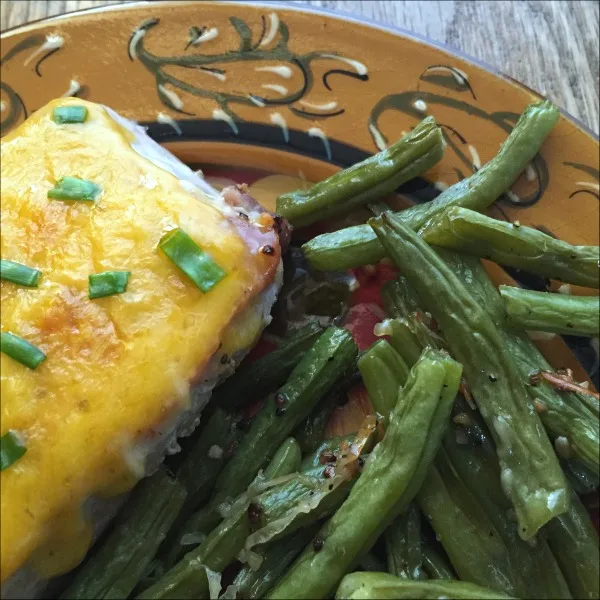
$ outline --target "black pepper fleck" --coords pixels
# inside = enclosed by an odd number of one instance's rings
[[[497,382],[497,377],[495,375],[491,374],[488,377],[490,381],[490,382],[494,383]]]
[[[277,417],[282,416],[285,414],[286,410],[284,407],[280,407],[278,408],[277,408],[275,413]]]
[[[261,252],[264,254],[269,255],[273,255],[275,251],[273,247],[270,245],[266,245],[261,248]]]
[[[248,507],[248,518],[251,524],[256,524],[259,522],[262,511],[262,508],[259,504],[251,503]]]
[[[324,541],[322,538],[318,537],[314,539],[313,544],[313,550],[316,552],[320,552],[322,549],[324,545]]]
[[[221,364],[226,364],[229,362],[229,358],[227,354],[223,354],[220,360]]]
[[[241,430],[239,431],[244,431],[248,429],[250,423],[249,420],[245,419],[241,419],[237,424],[237,429]]]

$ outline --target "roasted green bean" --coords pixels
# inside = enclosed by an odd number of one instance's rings
[[[537,274],[541,276],[579,285],[598,288],[600,283],[600,269],[598,265],[600,258],[600,249],[596,246],[574,246],[554,238],[534,228],[522,226],[517,222],[511,223],[500,221],[465,208],[453,207],[435,216],[419,233],[428,243],[453,250],[459,250],[477,257],[488,259],[502,265],[513,267]]]
[[[257,549],[256,553],[260,555],[262,559],[259,568],[253,569],[248,566],[243,567],[237,575],[233,583],[237,592],[237,597],[251,600],[263,598],[268,591],[285,572],[291,563],[314,537],[318,530],[318,525],[298,530],[293,536],[289,536],[270,544],[266,544],[263,549]]]
[[[347,211],[393,192],[401,185],[433,167],[443,157],[444,143],[442,133],[432,117],[427,117],[411,131],[387,149],[314,185],[309,190],[298,190],[280,195],[277,200],[276,211],[296,226],[303,226],[339,213]]]
[[[162,469],[140,483],[114,525],[112,531],[93,556],[77,573],[61,597],[68,600],[96,598],[119,599],[127,598],[142,578],[167,532],[177,516],[186,496],[186,490]]]
[[[483,210],[489,206],[516,181],[519,175],[535,156],[544,140],[558,119],[559,111],[550,101],[544,101],[528,106],[495,157],[474,174],[444,191],[433,201],[415,206],[396,214],[411,229],[418,230],[431,218],[452,206],[461,206],[475,210]],[[320,270],[342,270],[376,262],[385,256],[385,251],[373,231],[365,224],[318,236],[303,246],[303,251],[313,267]]]
[[[188,553],[152,586],[143,592],[138,598],[150,599],[177,598],[208,598],[209,588],[207,570],[220,572],[245,550],[252,551],[254,546],[259,546],[269,541],[275,541],[302,528],[311,526],[334,511],[344,501],[355,482],[358,471],[343,471],[338,474],[338,467],[334,468],[331,478],[326,478],[324,467],[320,467],[290,476],[288,480],[275,485],[275,480],[270,485],[264,477],[256,479],[246,492],[239,497],[227,510],[226,516],[198,547]],[[279,460],[271,471],[276,479],[289,470],[289,462]],[[260,494],[261,488],[273,486]]]
[[[328,423],[335,408],[343,404],[347,401],[347,392],[352,386],[360,382],[360,374],[353,364],[351,371],[341,377],[338,383],[333,386],[323,399],[311,413],[294,431],[294,436],[300,445],[303,454],[308,454],[313,452],[320,446],[323,441]]]
[[[423,559],[421,543],[421,512],[416,502],[411,502],[404,512],[398,516],[386,530],[384,535],[386,550],[388,571],[392,574],[405,579],[421,580],[427,578],[426,574],[423,569]]]
[[[238,496],[251,482],[260,468],[267,462],[279,445],[310,412],[340,376],[349,370],[357,355],[358,350],[349,332],[340,328],[332,327],[324,331],[295,367],[285,385],[275,394],[268,397],[265,405],[252,422],[249,429],[241,439],[235,453],[217,478],[214,489],[214,495],[209,504],[191,516],[178,530],[175,542],[169,551],[169,564],[181,556],[180,537],[190,531],[207,533],[216,527],[221,519],[220,505]]]
[[[600,597],[600,560],[598,535],[591,521],[588,513],[577,496],[573,492],[571,500],[571,506],[568,512],[551,521],[545,528],[545,534],[556,558],[575,598],[595,599]]]
[[[600,336],[600,297],[594,296],[576,296],[554,293],[540,292],[509,286],[502,285],[499,289],[507,316],[508,324],[514,328],[530,330],[538,330],[569,335],[592,336]]]
[[[269,598],[306,598],[325,597],[333,590],[349,567],[357,563],[362,555],[370,549],[384,529],[407,505],[417,492],[438,449],[438,443],[446,427],[451,406],[459,385],[462,368],[445,354],[428,350],[415,366],[391,416],[386,434],[367,460],[362,474],[348,498],[324,527],[311,547],[308,547],[270,594]]]
[[[335,596],[337,600],[438,600],[442,598],[450,600],[505,600],[511,597],[470,583],[451,580],[417,581],[402,579],[386,573],[358,573],[348,574],[342,581]]]
[[[395,216],[385,213],[380,217],[369,221],[388,252],[437,322],[453,355],[464,364],[466,377],[483,416],[494,435],[501,466],[501,479],[504,490],[515,507],[522,538],[529,539],[548,521],[568,509],[568,495],[567,484],[557,459],[536,415],[522,399],[527,398],[527,390],[500,333],[489,316],[442,260],[420,237]]]
[[[526,586],[517,570],[518,565],[512,565],[508,548],[500,534],[481,507],[471,492],[455,474],[445,452],[440,452],[436,458],[435,466],[430,469],[418,495],[418,502],[435,531],[460,579],[502,591],[507,594],[516,595]]]
[[[556,560],[543,535],[536,536],[535,547],[519,538],[517,523],[510,516],[511,503],[503,493],[500,483],[500,469],[493,442],[477,411],[471,409],[462,397],[456,400],[452,424],[444,437],[443,446],[445,456],[452,471],[444,470],[447,480],[458,480],[471,494],[487,521],[496,531],[505,545],[511,574],[516,586],[515,593],[524,598],[541,599],[553,597],[567,598],[571,597],[567,583]],[[457,534],[455,529],[441,533],[444,548]]]
[[[398,399],[398,390],[407,380],[410,370],[400,356],[386,340],[379,340],[372,346],[359,358],[358,365],[375,412],[381,415],[386,422]]]
[[[275,394],[269,397],[265,406],[253,421],[247,434],[242,440],[235,455],[222,472],[215,485],[215,491],[217,498],[235,497],[249,484],[255,474],[287,435],[291,433],[296,425],[304,419],[342,375],[347,372],[357,355],[357,347],[348,331],[335,327],[331,327],[324,332],[304,355],[292,372],[285,385]]]
[[[279,347],[260,358],[250,363],[242,363],[241,367],[215,391],[215,401],[218,406],[238,406],[247,404],[249,392],[257,400],[271,392],[284,383],[305,352],[312,346],[324,329],[317,323],[312,322],[296,331],[288,338],[284,339]]]
[[[530,382],[530,374],[540,370],[551,371],[551,367],[531,339],[525,333],[508,329],[500,295],[478,259],[452,252],[439,250],[438,254],[450,269],[468,289],[471,296],[485,309],[501,332],[506,350],[514,358],[521,380],[525,382],[531,403],[538,413],[549,435],[553,440],[560,436],[566,438],[572,453],[598,478],[599,466],[600,424],[596,413],[589,409],[587,401],[578,394],[566,391],[559,392],[546,381]]]
[[[301,451],[298,443],[295,439],[290,437],[285,440],[280,446],[275,453],[264,471],[265,478],[269,480],[278,477],[296,472],[300,469],[301,459]]]
[[[217,407],[209,418],[195,444],[190,448],[176,473],[178,482],[184,486],[189,493],[181,513],[188,515],[199,506],[208,499],[215,481],[226,462],[232,456],[230,451],[239,441],[244,432],[238,426],[241,420],[240,414],[234,411],[227,411]]]
[[[511,593],[530,598],[548,598],[556,594],[566,598],[571,596],[560,569],[545,540],[538,536],[535,553],[518,535],[516,523],[508,518],[510,502],[503,493],[500,483],[500,471],[494,446],[477,412],[470,408],[464,398],[458,396],[455,406],[455,422],[444,437],[444,454],[437,459],[439,472],[446,476],[430,482],[430,492],[436,496],[428,504],[428,513],[439,529],[438,534],[450,557],[454,557],[459,571],[463,578],[498,587],[498,581],[481,581],[475,578],[485,576],[485,557],[491,552],[500,551],[505,560],[496,561],[488,559],[499,567],[493,574],[511,582],[515,589]],[[390,286],[386,306],[402,315],[406,307],[399,295],[415,297],[414,292],[407,281],[396,281]],[[503,540],[505,551],[497,541],[490,542],[485,537],[485,528],[488,521]],[[421,326],[424,339],[428,330],[417,318],[417,312],[407,313],[406,318]],[[432,345],[441,341],[431,331],[423,343]],[[463,277],[474,287],[483,286],[473,275]],[[500,298],[491,283],[487,280],[498,302]],[[442,485],[442,479],[446,482],[447,490]],[[470,561],[465,554],[474,556]],[[480,304],[487,306],[481,297]],[[453,494],[448,495],[448,490],[454,490]],[[468,257],[468,261],[480,262]]]

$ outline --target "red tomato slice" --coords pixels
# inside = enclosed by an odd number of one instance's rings
[[[381,262],[376,265],[371,265],[351,270],[352,273],[358,282],[359,286],[352,296],[352,304],[373,303],[383,307],[380,291],[382,285],[388,281],[395,279],[398,275],[398,271],[393,265]]]
[[[360,304],[354,306],[349,310],[344,327],[353,335],[354,339],[360,350],[364,350],[371,346],[378,338],[373,332],[375,325],[385,319],[385,314],[379,305],[372,303]]]

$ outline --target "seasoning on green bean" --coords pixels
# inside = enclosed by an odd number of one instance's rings
[[[309,349],[324,330],[318,323],[312,322],[296,331],[289,337],[284,339],[278,348],[262,357],[247,364],[243,363],[235,373],[215,390],[215,402],[220,406],[239,406],[247,403],[249,390],[253,397],[258,399],[271,392],[284,383],[305,352]]]
[[[187,531],[208,533],[221,521],[220,505],[236,497],[246,489],[260,468],[268,461],[279,445],[312,410],[341,376],[349,370],[357,355],[357,347],[348,331],[335,327],[331,327],[324,331],[295,367],[284,386],[276,393],[269,396],[262,409],[254,419],[245,435],[241,438],[234,454],[216,480],[213,498],[208,505],[193,515],[181,528],[181,536]],[[177,542],[170,553],[169,565],[182,554]]]
[[[430,482],[431,492],[437,495],[428,505],[428,513],[439,529],[438,533],[445,548],[456,563],[462,577],[477,582],[477,577],[488,576],[485,564],[497,564],[499,572],[491,572],[492,581],[481,580],[480,584],[497,586],[508,580],[517,595],[530,598],[570,597],[568,586],[554,557],[545,540],[538,536],[534,553],[529,543],[520,539],[515,522],[508,517],[511,506],[500,485],[500,470],[495,448],[477,411],[473,410],[462,396],[458,396],[455,403],[453,423],[444,437],[444,452],[437,457],[439,473],[444,474],[448,489],[455,493],[448,495],[439,478]],[[433,334],[417,317],[419,310],[406,313],[406,304],[403,298],[417,298],[414,291],[404,277],[388,285],[386,307],[410,320],[421,327],[424,346],[445,342]],[[465,261],[477,263],[483,273],[455,273],[463,282],[468,283],[482,306],[490,307],[492,315],[500,297],[478,261],[466,256]],[[495,540],[490,541],[485,537],[488,521],[502,538],[505,549]],[[479,288],[484,286],[484,280],[488,283],[495,298],[479,297]],[[491,552],[501,552],[505,560],[484,559]],[[453,263],[463,264],[459,256]],[[447,264],[452,265],[448,257]]]
[[[237,556],[250,532],[250,503],[249,490],[235,501],[237,502],[230,508],[230,513],[202,542],[198,547],[190,552],[155,583],[141,594],[139,598],[208,598],[209,592],[208,570],[220,572]],[[281,461],[281,453],[276,452],[277,461],[269,464],[271,475],[277,477],[282,474],[289,475],[289,461]],[[254,485],[259,485],[267,479],[264,475],[255,478]],[[186,535],[202,536],[203,532],[190,530]],[[182,547],[185,537],[181,536]]]
[[[448,188],[433,201],[414,206],[396,214],[411,229],[418,230],[431,218],[452,206],[461,206],[474,210],[483,210],[489,206],[509,188],[534,157],[559,117],[559,110],[549,100],[528,106],[495,157],[470,177]],[[318,236],[303,245],[303,251],[313,267],[320,270],[343,270],[376,262],[385,256],[385,252],[375,233],[365,224]]]
[[[451,467],[450,471],[442,467],[440,471],[445,472],[447,480],[457,480],[468,490],[489,523],[493,526],[505,545],[513,580],[516,586],[516,594],[524,598],[571,597],[567,583],[555,558],[543,535],[536,536],[535,546],[521,539],[518,532],[517,523],[510,516],[511,503],[503,493],[500,483],[500,469],[494,445],[478,411],[471,409],[463,398],[458,397],[455,404],[453,422],[444,437],[443,445],[445,458]],[[447,536],[442,533],[442,545],[449,544],[456,533],[453,529]],[[443,506],[437,509],[444,510]]]
[[[458,388],[462,370],[460,365],[444,354],[427,350],[412,370],[408,381],[391,415],[386,433],[382,441],[375,447],[349,497],[325,525],[311,547],[307,548],[270,594],[268,598],[306,598],[325,597],[334,590],[341,578],[372,546],[389,524],[407,505],[417,492],[438,449],[440,440],[447,425],[449,412]]]
[[[506,350],[513,358],[518,370],[521,380],[525,382],[531,403],[536,410],[546,430],[552,439],[562,437],[568,440],[571,453],[598,477],[600,468],[599,464],[600,426],[597,413],[590,409],[588,396],[566,391],[559,391],[542,378],[533,386],[530,374],[537,371],[552,371],[551,367],[534,343],[526,333],[514,330],[508,328],[501,298],[480,261],[476,258],[440,249],[438,253],[445,263],[464,285],[468,287],[469,293],[488,313],[501,333]]]
[[[575,246],[554,238],[536,229],[495,219],[466,208],[452,207],[436,216],[419,233],[428,243],[453,250],[457,250],[507,266],[518,268],[541,276],[579,285],[598,288],[600,284],[600,269],[598,265],[600,258],[600,248],[596,246]]]
[[[393,317],[391,324],[400,320],[411,333],[410,344],[406,343],[400,334],[402,329],[393,326],[389,328],[392,343],[394,347],[401,350],[401,355],[414,364],[414,356],[415,352],[413,345],[417,343],[421,349],[427,346],[437,349],[446,349],[447,345],[441,337],[430,328],[431,317],[420,309],[416,304],[418,300],[412,288],[403,276],[385,283],[381,291],[381,296],[387,313]]]
[[[235,497],[251,482],[253,476],[297,424],[305,418],[341,376],[345,373],[356,358],[358,350],[349,331],[335,327],[331,327],[324,331],[294,369],[284,386],[276,393],[267,399],[266,405],[254,419],[247,434],[239,444],[236,454],[224,469],[216,483],[215,494],[220,498]]]
[[[208,598],[209,592],[207,570],[221,572],[228,564],[250,552],[254,556],[254,546],[261,547],[264,543],[278,540],[303,528],[312,526],[319,520],[331,514],[346,498],[358,475],[358,470],[347,470],[337,463],[330,478],[325,478],[323,465],[305,472],[293,474],[281,481],[282,476],[289,472],[292,462],[276,460],[270,463],[273,480],[269,483],[264,476],[256,478],[247,491],[240,495],[228,509],[225,517],[200,545],[188,553],[151,587],[141,593],[140,599],[191,599]]]
[[[338,436],[324,440],[311,452],[304,457],[302,462],[301,469],[304,470],[323,464],[323,456],[332,455],[336,455],[341,451],[342,447],[347,447],[351,445],[357,434],[356,432],[342,436]]]
[[[443,598],[457,600],[509,600],[510,597],[498,592],[478,586],[472,583],[451,580],[413,581],[404,579],[385,573],[363,573],[357,572],[345,576],[338,589],[335,598],[340,600],[439,600]]]
[[[594,336],[600,336],[600,296],[577,296],[528,290],[512,286],[503,285],[499,288],[506,312],[508,324],[513,328],[531,330],[537,330],[567,335]]]
[[[396,217],[388,213],[369,221],[388,252],[437,322],[453,355],[464,364],[466,377],[483,416],[494,436],[500,461],[502,486],[515,508],[522,538],[529,539],[549,520],[565,511],[568,506],[568,494],[566,480],[537,415],[524,400],[529,395],[512,357],[505,347],[504,339],[490,317],[443,261],[420,237]]]
[[[399,186],[423,173],[435,165],[443,157],[444,145],[443,136],[433,117],[427,117],[411,131],[387,149],[314,185],[309,190],[298,190],[280,195],[277,200],[277,213],[283,216],[295,226],[304,226],[341,212],[345,212],[395,191]]]

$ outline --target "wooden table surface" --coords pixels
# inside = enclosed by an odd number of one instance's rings
[[[343,11],[372,19],[381,23],[400,27],[425,36],[484,61],[552,99],[598,134],[599,128],[599,27],[600,3],[596,0],[491,0],[478,2],[470,0],[368,0],[305,0],[305,4]],[[118,3],[104,0],[0,0],[0,29],[4,29],[35,20],[80,9]]]

